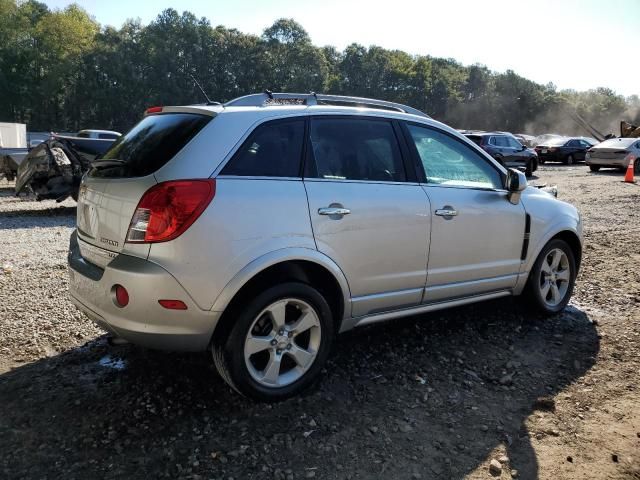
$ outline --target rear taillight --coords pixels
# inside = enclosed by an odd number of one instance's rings
[[[126,241],[130,243],[148,243],[163,242],[175,239],[187,230],[206,208],[214,197],[216,184],[214,178],[204,180],[184,180],[163,182],[152,187],[144,194],[137,207],[132,218],[128,232]]]

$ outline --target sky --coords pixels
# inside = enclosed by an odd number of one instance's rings
[[[551,82],[561,89],[585,90],[602,86],[626,96],[640,93],[640,0],[404,0],[366,1],[344,0],[226,0],[133,0],[44,0],[50,8],[62,8],[71,3],[77,3],[90,13],[100,24],[120,27],[127,19],[139,18],[143,24],[149,23],[163,10],[170,7],[182,12],[186,10],[209,20],[213,26],[222,25],[258,35],[278,18],[293,18],[306,29],[316,46],[332,45],[340,49],[352,43],[402,50],[414,54],[453,58],[465,65],[480,63],[499,73],[508,69],[544,85]]]

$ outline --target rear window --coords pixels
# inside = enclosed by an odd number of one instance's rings
[[[113,178],[138,177],[152,174],[163,166],[181,150],[213,117],[190,113],[171,113],[147,116],[126,134],[118,138],[99,160],[93,162],[89,175],[94,177]]]
[[[550,139],[544,143],[550,146],[563,146],[566,142],[567,144],[567,138],[561,138],[554,138]]]
[[[466,135],[466,137],[478,145],[482,145],[482,141],[483,137],[479,135]]]
[[[598,148],[602,147],[603,148],[621,148],[623,149],[628,147],[634,143],[638,139],[632,138],[612,138],[605,141],[597,145]]]

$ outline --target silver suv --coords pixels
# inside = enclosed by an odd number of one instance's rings
[[[309,385],[322,369],[336,334],[362,325],[525,292],[531,305],[547,315],[563,310],[570,298],[582,253],[582,224],[577,209],[526,183],[523,173],[504,168],[466,137],[410,107],[376,100],[309,94],[266,94],[244,96],[223,105],[155,107],[94,164],[80,186],[76,231],[72,234],[69,253],[70,294],[75,304],[93,320],[117,337],[151,348],[193,351],[211,350],[219,373],[237,392],[262,400],[278,400],[292,395]]]

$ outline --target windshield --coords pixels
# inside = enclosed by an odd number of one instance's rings
[[[136,177],[145,176],[155,172],[163,166],[172,158],[211,120],[211,116],[189,113],[173,113],[147,116],[126,134],[118,138],[107,152],[98,160],[93,163],[88,176],[113,178]]]
[[[616,148],[625,149],[631,145],[639,139],[635,138],[612,138],[614,139],[609,139],[597,145],[598,148],[602,147],[605,148]]]
[[[553,146],[561,146],[565,144],[568,140],[567,138],[562,137],[560,138],[554,138],[550,139],[543,143],[546,145]]]

